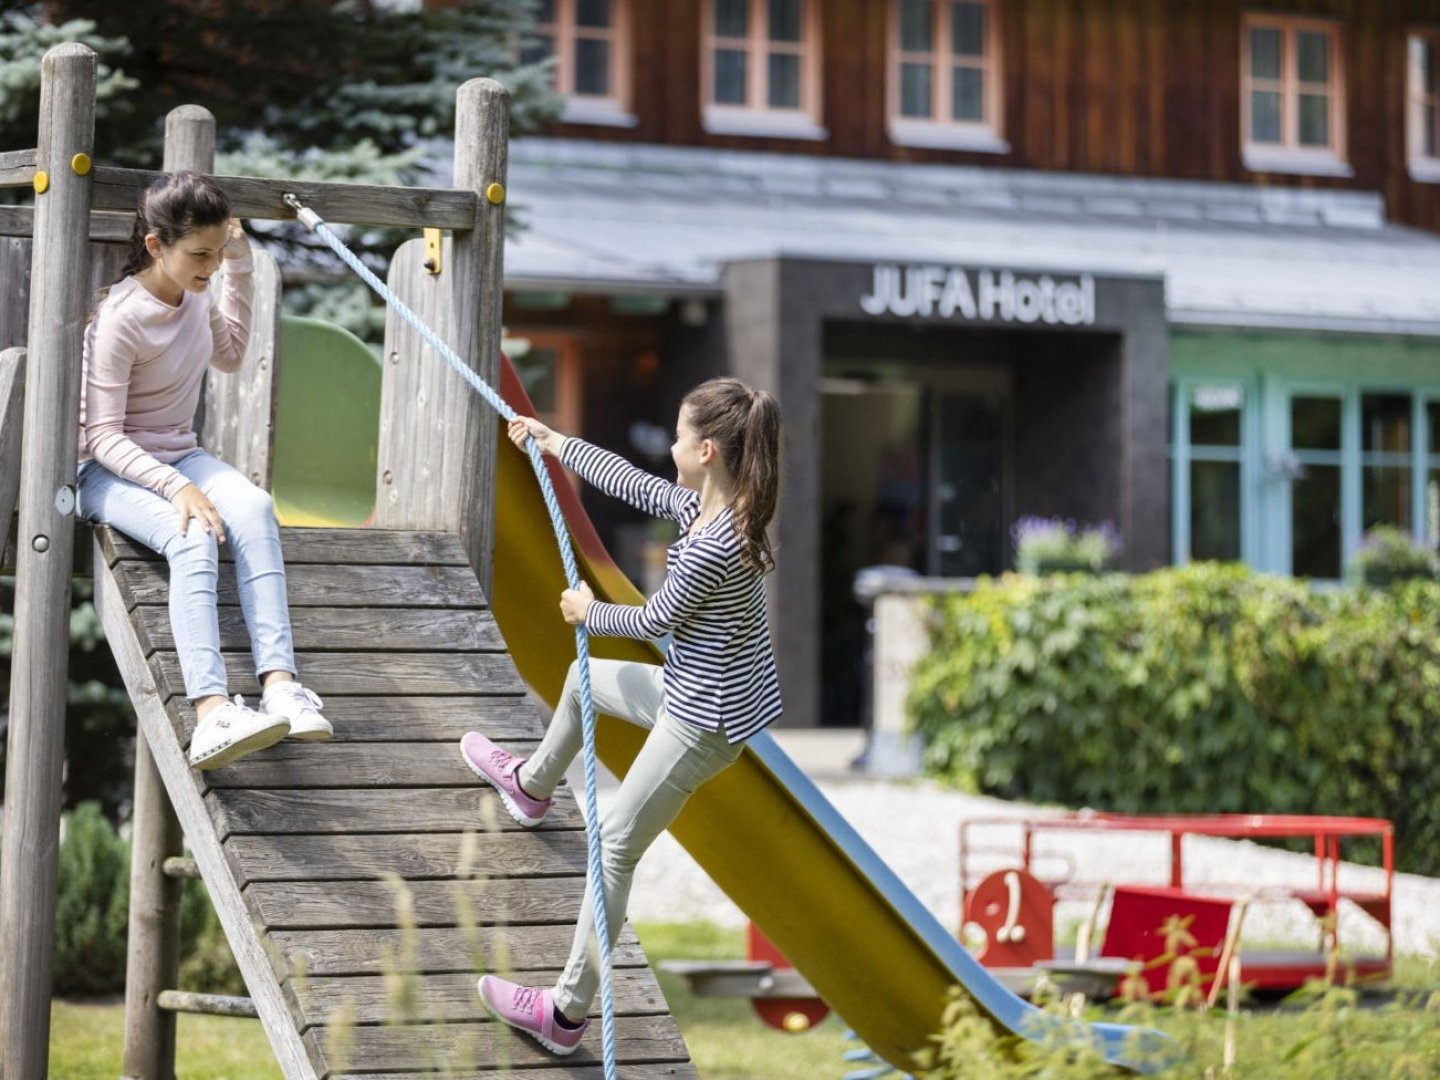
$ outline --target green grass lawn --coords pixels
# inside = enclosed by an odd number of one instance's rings
[[[1341,1024],[1332,1010],[1261,1010],[1241,1017],[1237,1077],[1309,1079],[1320,1061],[1348,1062],[1335,1080],[1356,1080],[1360,1077],[1440,1077],[1440,1041],[1431,1036],[1440,1026],[1440,970],[1433,961],[1400,960],[1395,974],[1401,1003],[1350,1009]],[[776,1031],[760,1023],[746,1001],[692,997],[679,977],[657,970],[659,980],[703,1080],[775,1080],[779,1077],[839,1077],[855,1066],[844,1063],[841,1054],[855,1045],[843,1039],[844,1028],[834,1016],[799,1036]],[[182,1015],[178,1021],[177,1075],[184,1080],[281,1080],[258,1021]],[[116,1080],[123,1055],[123,1002],[112,1000],[101,1002],[56,1002],[52,1009],[51,1076],[59,1080]],[[743,932],[699,924],[641,924],[635,927],[652,962],[668,959],[734,959],[744,955]],[[1218,1077],[1224,1016],[1177,1018],[1162,1009],[1146,1018],[1191,1046],[1201,1060],[1190,1075],[1201,1076],[1205,1065],[1214,1064]],[[1355,1071],[1361,1062],[1374,1065],[1375,1071]]]
[[[844,1028],[832,1017],[805,1034],[791,1035],[764,1026],[745,1001],[696,998],[687,992],[682,978],[656,971],[700,1074],[706,1080],[774,1080],[778,1077],[841,1076],[845,1070],[840,1054],[850,1046],[843,1038]],[[183,1015],[178,1018],[177,1076],[185,1080],[282,1080],[259,1021]],[[123,1001],[55,1003],[52,1008],[51,1076],[59,1080],[113,1080],[120,1075],[124,1034]],[[636,927],[652,963],[669,958],[702,959],[734,959],[744,956],[743,933],[702,924],[642,925]]]

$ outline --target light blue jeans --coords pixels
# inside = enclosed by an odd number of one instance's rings
[[[723,732],[710,732],[673,718],[664,707],[663,669],[657,665],[613,660],[591,659],[591,691],[597,714],[613,715],[650,731],[601,823],[603,853],[601,875],[610,946],[615,945],[625,914],[635,869],[643,853],[672,822],[690,797],[703,783],[735,762],[743,751],[740,744],[729,744]],[[538,798],[549,797],[583,744],[577,663],[572,663],[556,712],[536,753],[520,767],[519,778],[525,791]],[[592,892],[588,883],[568,962],[554,989],[556,1007],[570,1020],[583,1019],[599,987],[598,947],[595,934]]]
[[[220,646],[217,593],[219,565],[217,537],[192,518],[183,537],[179,530],[179,512],[169,500],[90,461],[77,474],[78,510],[85,520],[110,526],[164,556],[170,564],[169,613],[187,696],[192,701],[212,695],[228,695],[228,680]],[[276,670],[294,674],[296,669],[279,532],[270,495],[250,482],[241,472],[198,449],[172,465],[212,501],[225,525],[226,543],[232,548],[240,604],[249,632],[257,677]]]

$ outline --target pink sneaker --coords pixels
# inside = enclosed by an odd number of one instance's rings
[[[578,1028],[570,1029],[555,1022],[552,990],[523,986],[492,975],[486,975],[479,980],[478,991],[482,1002],[499,1020],[533,1037],[546,1049],[558,1055],[569,1055],[576,1050],[590,1023],[588,1017]]]
[[[525,793],[516,778],[518,769],[524,760],[504,750],[477,732],[469,732],[459,741],[462,758],[471,770],[494,787],[511,816],[523,827],[532,828],[539,824],[554,802],[553,798],[536,799]]]

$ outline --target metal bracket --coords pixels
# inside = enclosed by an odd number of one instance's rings
[[[424,268],[432,275],[437,275],[441,272],[442,264],[442,231],[438,228],[425,228],[423,232],[425,247],[425,258],[423,264]]]

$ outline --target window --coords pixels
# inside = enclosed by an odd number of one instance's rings
[[[517,329],[506,343],[507,353],[534,408],[536,417],[555,430],[569,432],[581,430],[581,368],[579,339],[568,334]]]
[[[889,63],[889,130],[892,141],[904,145],[1007,153],[1010,147],[1000,136],[1000,84],[997,12],[998,0],[892,0]]]
[[[1323,21],[1265,16],[1248,16],[1244,22],[1242,45],[1242,124],[1245,166],[1252,170],[1351,176],[1345,163],[1343,75],[1340,64],[1338,27]]]
[[[523,38],[519,59],[526,65],[555,57],[555,89],[567,99],[562,121],[633,126],[636,120],[629,112],[628,89],[627,0],[540,0],[533,30]]]
[[[1185,383],[1179,385],[1176,399],[1173,485],[1175,489],[1174,520],[1175,560],[1180,563],[1196,560],[1238,561],[1246,557],[1243,527],[1246,465],[1245,461],[1246,387],[1231,383]]]
[[[821,139],[827,134],[819,124],[818,0],[705,0],[701,72],[705,130],[714,133]]]
[[[1440,62],[1440,31],[1411,34],[1408,43],[1408,93],[1409,109],[1407,132],[1409,169],[1413,179],[1429,182],[1440,182],[1440,74],[1436,71]]]

